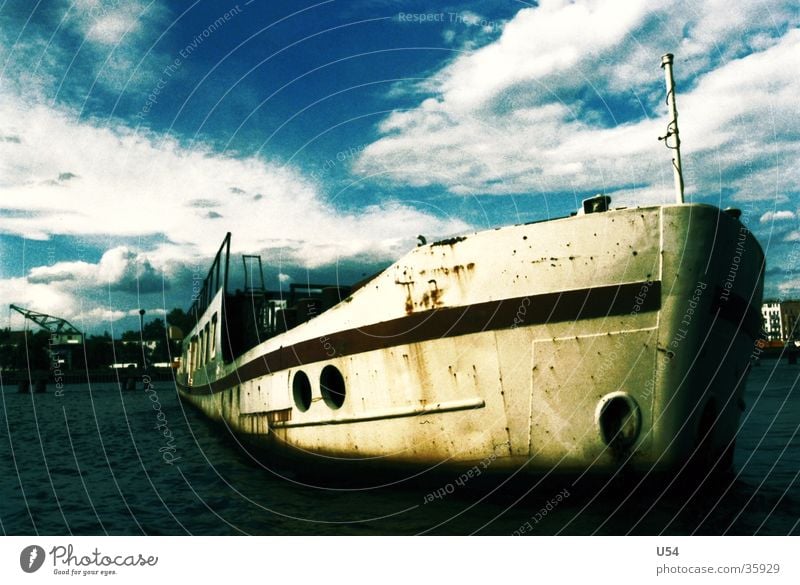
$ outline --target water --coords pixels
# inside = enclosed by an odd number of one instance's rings
[[[244,452],[223,428],[209,423],[199,413],[179,401],[170,383],[155,384],[161,414],[145,391],[123,392],[115,385],[68,386],[61,398],[54,393],[23,395],[5,387],[0,404],[0,529],[5,534],[85,535],[276,534],[510,534],[516,531],[534,534],[800,534],[800,436],[800,400],[797,385],[800,367],[769,360],[754,368],[747,388],[747,407],[737,443],[735,475],[715,478],[700,489],[684,485],[665,490],[665,481],[639,483],[638,479],[620,479],[605,483],[573,478],[552,479],[541,483],[529,476],[502,483],[498,477],[455,484],[456,475],[356,491],[340,484],[334,490],[306,485],[285,470],[272,470]],[[437,499],[429,495],[448,486],[451,492]]]

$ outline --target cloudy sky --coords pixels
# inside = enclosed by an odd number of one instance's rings
[[[0,3],[0,299],[71,319],[78,327],[97,332],[134,328],[139,307],[154,315],[191,304],[193,272],[204,269],[227,231],[232,231],[235,253],[262,253],[268,285],[334,278],[350,282],[385,265],[413,246],[418,234],[433,237],[568,214],[584,198],[602,191],[620,205],[668,203],[673,200],[670,154],[657,139],[667,126],[661,54],[674,53],[688,200],[740,208],[768,254],[767,295],[800,298],[800,28],[800,9],[796,1],[696,2],[598,1],[362,2],[238,0],[173,3],[157,0],[6,0]]]

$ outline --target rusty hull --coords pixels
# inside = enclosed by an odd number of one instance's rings
[[[216,362],[180,380],[182,397],[235,431],[273,448],[287,447],[330,462],[330,458],[389,463],[472,465],[491,456],[492,468],[538,471],[592,469],[609,473],[624,464],[641,469],[676,469],[700,446],[720,455],[736,436],[748,359],[755,340],[745,322],[762,300],[763,252],[741,222],[709,205],[681,205],[616,210],[487,231],[418,247],[329,311],[248,351],[231,364]],[[622,448],[605,440],[599,420],[604,403],[621,393],[634,401],[636,437]],[[347,395],[340,409],[332,409],[320,395],[320,374],[326,365],[334,365],[343,375]],[[304,413],[293,401],[292,379],[299,369],[312,381],[312,402]],[[739,304],[720,311],[720,289]],[[734,261],[738,267],[733,284],[726,281]],[[316,349],[323,338],[334,352]],[[745,245],[737,260],[733,256],[742,240]]]

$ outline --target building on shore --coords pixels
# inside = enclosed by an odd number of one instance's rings
[[[800,301],[794,300],[785,301],[775,300],[766,300],[761,306],[763,331],[765,332],[767,341],[781,341],[785,343],[792,342],[800,340]]]

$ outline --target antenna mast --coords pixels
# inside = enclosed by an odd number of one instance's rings
[[[680,150],[680,142],[677,119],[678,118],[675,94],[674,80],[672,70],[673,54],[669,53],[662,56],[662,61],[661,66],[665,71],[667,95],[667,104],[669,108],[670,119],[667,128],[667,135],[658,138],[665,141],[665,145],[674,151],[673,161],[674,180],[676,195],[676,200],[678,204],[684,204],[684,185],[682,173]],[[668,139],[674,136],[674,143],[671,145]]]

